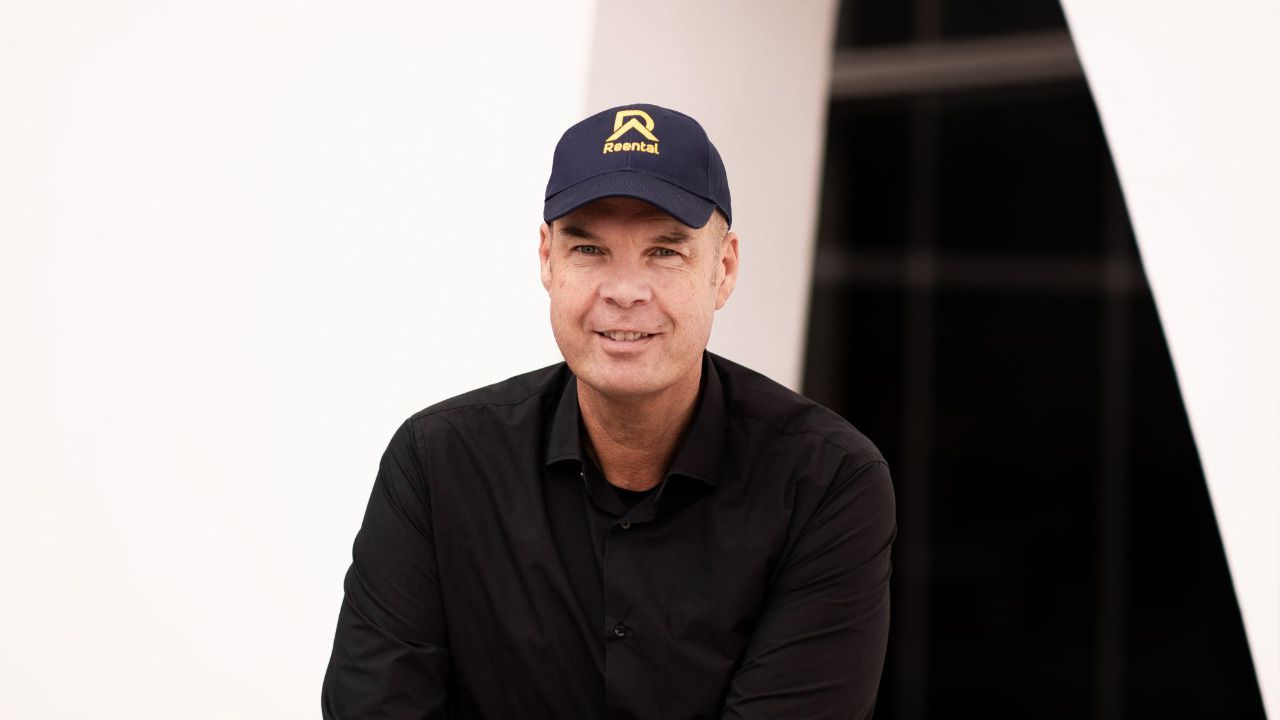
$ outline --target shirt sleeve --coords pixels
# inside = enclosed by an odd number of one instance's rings
[[[887,646],[889,611],[890,550],[896,531],[894,494],[887,466],[879,461],[861,467],[848,479],[833,484],[810,518],[769,589],[761,617],[751,637],[743,660],[731,680],[722,719],[783,718],[871,718]]]
[[[322,687],[322,713],[325,720],[418,720],[446,717],[450,657],[447,647],[424,466],[417,448],[411,420],[397,430],[383,455],[363,522],[353,545],[353,560],[344,580],[345,595],[338,618],[333,649]]]

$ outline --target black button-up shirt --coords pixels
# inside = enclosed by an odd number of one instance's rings
[[[863,718],[871,715],[885,652],[889,617],[890,547],[895,534],[894,499],[887,467],[872,443],[837,415],[748,369],[706,352],[697,409],[662,483],[654,491],[625,501],[584,453],[575,378],[563,363],[441,402],[412,416],[398,429],[385,452],[354,549],[322,697],[323,716],[332,720],[434,718]]]

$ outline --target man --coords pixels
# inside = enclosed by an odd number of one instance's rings
[[[728,185],[721,158],[696,120],[651,104],[605,110],[568,129],[556,148],[540,234],[541,279],[550,297],[552,328],[565,362],[447,400],[413,415],[397,430],[382,460],[353,556],[322,699],[325,718],[859,718],[871,715],[887,640],[890,548],[895,531],[892,487],[884,460],[868,440],[836,415],[766,378],[705,351],[714,313],[727,302],[737,279],[739,240],[733,231]]]

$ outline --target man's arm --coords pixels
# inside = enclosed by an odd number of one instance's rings
[[[325,720],[387,720],[437,718],[445,716],[450,662],[440,596],[425,475],[411,423],[405,422],[394,435],[383,456],[361,528],[353,546],[353,560],[344,582],[345,596],[338,619],[333,650],[322,688],[322,710]]]
[[[871,718],[887,645],[889,613],[890,548],[896,533],[894,494],[886,464],[874,461],[833,485],[810,518],[771,587],[760,619],[753,633],[743,661],[731,681],[722,718]]]

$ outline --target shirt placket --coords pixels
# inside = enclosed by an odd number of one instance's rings
[[[624,709],[632,706],[627,691],[627,678],[639,669],[635,649],[635,644],[641,641],[640,634],[650,629],[636,626],[632,611],[637,599],[634,592],[635,548],[632,541],[636,534],[634,527],[630,522],[619,519],[613,522],[606,539],[603,570],[605,610],[602,630],[605,640],[605,670],[606,698],[611,718],[630,716]]]
[[[598,629],[604,638],[605,656],[605,692],[610,718],[624,719],[640,717],[633,709],[645,706],[644,698],[637,698],[638,679],[645,675],[641,648],[648,638],[650,642],[655,629],[646,626],[638,607],[646,601],[642,576],[645,527],[654,519],[653,498],[645,498],[628,511],[615,502],[598,503],[613,517],[605,537],[602,567],[604,614],[602,625]]]

